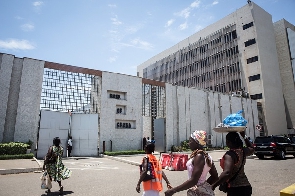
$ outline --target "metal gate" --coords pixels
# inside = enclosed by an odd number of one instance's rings
[[[98,114],[71,114],[64,112],[60,112],[41,110],[40,115],[40,125],[39,129],[37,158],[43,158],[46,154],[49,148],[53,143],[53,138],[58,136],[61,140],[61,143],[64,149],[63,157],[67,157],[67,144],[68,136],[71,135],[73,144],[72,156],[97,156],[98,152]]]
[[[166,133],[166,129],[165,118],[157,118],[159,119],[154,119],[154,139],[156,143],[155,144],[155,150],[159,152],[166,152],[166,139],[165,141]]]

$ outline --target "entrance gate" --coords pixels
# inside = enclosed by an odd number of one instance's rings
[[[66,157],[67,155],[67,145],[68,135],[71,135],[73,143],[72,156],[98,156],[98,114],[74,114],[70,115],[69,113],[41,110],[40,117],[40,125],[39,130],[38,145],[37,158],[44,158],[47,152],[49,147],[53,144],[53,138],[58,136],[61,140],[61,145],[63,146],[64,150],[63,156]]]

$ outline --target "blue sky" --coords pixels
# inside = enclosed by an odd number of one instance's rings
[[[136,76],[136,67],[153,56],[172,46],[203,28],[217,21],[247,4],[247,0],[112,0],[45,0],[41,1],[25,0],[0,0],[0,16],[1,20],[0,41],[0,52],[14,55],[21,58],[25,57],[75,66]],[[273,23],[283,18],[295,25],[295,0],[255,0],[254,2],[272,15]]]

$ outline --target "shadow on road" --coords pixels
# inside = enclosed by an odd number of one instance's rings
[[[60,195],[59,192],[60,191],[54,191],[56,192],[46,193],[45,193],[40,196],[51,196],[52,194],[52,196],[56,195]],[[72,191],[63,191],[63,195],[69,195],[75,193]]]

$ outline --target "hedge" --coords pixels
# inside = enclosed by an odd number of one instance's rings
[[[27,149],[28,145],[28,144],[23,143],[19,142],[10,142],[8,143],[1,143],[0,146],[0,155],[13,155],[26,154]]]
[[[145,151],[141,150],[136,150],[132,151],[117,151],[113,152],[105,151],[104,154],[110,156],[122,155],[126,155],[141,154],[145,154]]]
[[[35,156],[34,155],[33,153],[28,153],[30,154],[26,154],[10,155],[0,155],[0,160],[16,159],[31,159]]]

